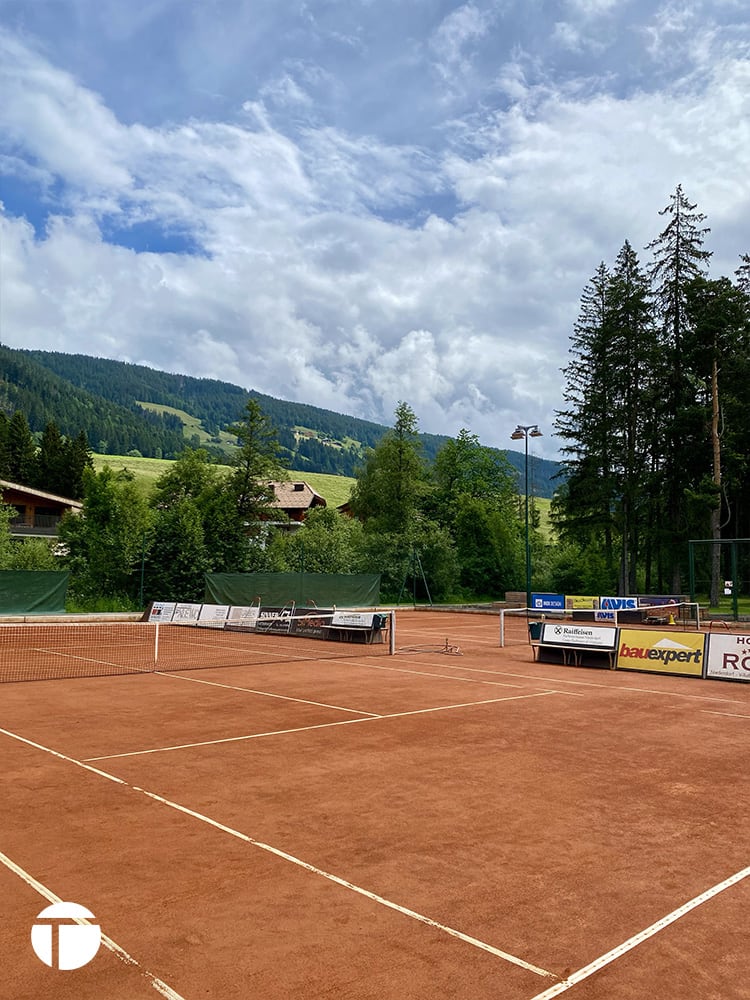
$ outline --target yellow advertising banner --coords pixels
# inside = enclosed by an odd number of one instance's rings
[[[635,670],[702,677],[703,671],[705,635],[695,632],[643,630],[620,628],[616,665],[618,669]]]
[[[581,610],[598,608],[598,596],[568,595],[565,599],[565,604],[566,608],[571,609]]]

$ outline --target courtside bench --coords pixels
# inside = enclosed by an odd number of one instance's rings
[[[607,626],[572,624],[554,622],[532,623],[528,627],[534,661],[577,666],[585,666],[614,669],[617,650],[617,629]]]

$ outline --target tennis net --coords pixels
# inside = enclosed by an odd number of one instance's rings
[[[233,666],[282,664],[296,661],[368,656],[386,656],[392,653],[394,616],[389,612],[379,616],[373,629],[364,629],[360,626],[334,625],[333,614],[300,614],[282,621],[269,619],[258,628],[243,627],[242,623],[207,626],[142,622],[0,624],[0,683],[63,678],[88,677]]]

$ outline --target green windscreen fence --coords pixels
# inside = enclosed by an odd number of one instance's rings
[[[379,604],[380,574],[264,573],[237,574],[225,573],[215,573],[206,575],[205,602],[233,606],[248,606],[254,603],[260,603],[264,606],[285,606],[294,601],[298,606],[339,607],[373,607]]]
[[[0,615],[56,614],[64,613],[69,572],[47,571],[6,570],[0,572]]]

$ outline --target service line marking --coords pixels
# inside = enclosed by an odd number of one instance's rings
[[[171,800],[92,767],[87,764],[7,730],[0,728],[0,733],[27,745],[114,781],[137,793],[147,797],[242,841],[403,915],[451,936],[461,941],[544,978],[558,979],[555,974],[532,964],[520,958],[379,895],[290,854],[256,839],[207,816]],[[182,1000],[178,994],[165,994],[171,1000]],[[345,724],[373,720],[346,720]]]
[[[141,967],[140,963],[123,948],[102,932],[101,937],[101,943],[121,961],[125,964],[136,967],[140,973],[159,994],[167,1000],[185,1000],[182,996],[160,979],[147,970]],[[19,877],[40,895],[52,903],[62,903],[62,899],[0,851],[0,860],[8,869]],[[74,922],[81,925],[92,926],[92,921],[82,917],[73,917]]]
[[[474,683],[513,688],[523,690],[523,685],[508,682],[483,680],[475,678],[467,678],[450,674],[437,673],[433,671],[425,671],[412,669],[405,667],[395,667],[385,666],[364,661],[345,661],[337,660],[336,663],[343,663],[367,669],[385,670],[419,676],[437,677],[443,679],[448,679],[455,682]],[[472,668],[459,668],[463,670]],[[522,675],[512,675],[518,677]]]
[[[170,673],[163,671],[153,671],[157,675],[183,681],[202,684],[232,690],[249,693],[266,697],[326,708],[339,711],[376,718],[381,717],[376,713],[319,702],[260,690],[187,676],[183,673]]]
[[[469,703],[455,704],[370,717],[359,718],[276,731],[271,731],[170,746],[165,746],[116,754],[104,755],[85,759],[87,763],[99,761],[139,756],[172,751],[246,741],[269,737],[330,728],[339,726],[381,721],[409,716],[518,700],[524,700],[554,694],[565,694],[554,690],[530,693]]]
[[[735,713],[726,712],[722,712],[714,710],[706,710],[702,710],[704,714],[708,714],[717,715],[724,717],[729,717],[741,719],[750,719],[750,715],[746,715]]]
[[[621,944],[553,986],[532,998],[532,1000],[551,1000],[575,986],[618,958],[630,951],[691,911],[750,875],[750,865],[707,890]]]
[[[740,703],[738,698],[724,698],[705,695],[688,694],[629,686],[618,686],[614,684],[608,684],[557,677],[542,676],[534,674],[523,674],[507,671],[495,670],[451,664],[451,669],[486,674],[493,676],[504,676],[544,682],[597,688],[617,692],[637,693],[722,703]],[[464,678],[456,677],[455,680],[475,680],[472,678]],[[392,669],[385,667],[379,667],[376,669]]]

